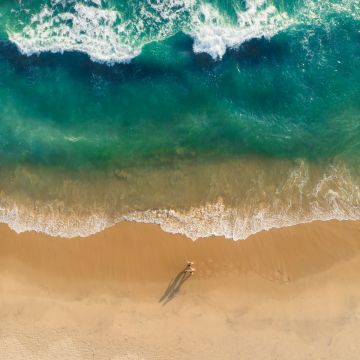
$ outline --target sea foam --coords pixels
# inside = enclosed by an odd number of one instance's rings
[[[140,54],[143,46],[150,42],[162,40],[174,34],[182,23],[182,19],[185,13],[189,13],[193,4],[193,0],[170,0],[153,2],[149,1],[140,2],[138,6],[129,10],[131,16],[127,18],[113,7],[103,6],[101,1],[88,1],[54,0],[51,6],[45,5],[40,12],[32,16],[30,23],[20,31],[8,31],[9,38],[19,49],[24,54],[29,55],[38,54],[44,52],[62,53],[66,51],[76,51],[88,54],[93,61],[110,64],[119,63],[127,63]]]
[[[146,0],[128,4],[127,17],[114,7],[106,6],[107,2],[99,0],[52,0],[50,5],[43,6],[40,12],[33,15],[29,23],[20,30],[8,30],[9,40],[16,44],[22,53],[28,55],[50,52],[78,51],[88,54],[93,61],[108,63],[127,63],[140,54],[143,47],[150,42],[161,41],[172,36],[178,32],[183,32],[194,38],[193,49],[194,53],[207,53],[214,59],[221,59],[228,49],[238,48],[242,44],[252,39],[261,38],[269,39],[279,33],[297,25],[328,25],[334,23],[333,14],[340,13],[360,20],[360,6],[357,2],[328,0],[320,2],[309,0],[291,17],[284,11],[277,9],[270,1],[260,0],[246,0],[244,9],[234,8],[236,15],[236,21],[230,19],[229,16],[213,5],[196,0]]]
[[[192,207],[188,211],[170,210],[151,210],[140,212],[136,212],[124,217],[126,220],[147,223],[154,223],[160,225],[163,230],[170,233],[181,233],[194,240],[204,237],[213,236],[221,236],[235,240],[242,240],[261,231],[291,226],[314,221],[343,220],[360,220],[360,188],[354,180],[346,167],[341,167],[332,166],[317,183],[311,184],[310,168],[302,161],[299,166],[293,169],[282,187],[284,198],[279,198],[279,194],[275,194],[272,202],[264,204],[257,204],[255,208],[248,204],[242,204],[235,208],[226,206],[220,198],[217,203],[211,204],[209,203],[201,207]],[[294,198],[289,194],[295,194]]]
[[[265,38],[269,39],[292,24],[293,22],[286,13],[280,12],[272,5],[266,5],[263,0],[247,1],[247,7],[245,11],[237,11],[237,23],[232,23],[214,7],[208,4],[201,5],[198,11],[193,16],[191,35],[194,39],[193,51],[196,53],[206,52],[214,59],[221,59],[225,53],[227,48],[236,48],[245,42],[257,38]]]
[[[49,235],[70,238],[78,236],[85,237],[101,231],[121,221],[130,221],[144,223],[158,224],[165,232],[182,234],[194,240],[214,235],[236,240],[241,240],[259,232],[273,228],[285,227],[317,220],[360,220],[360,187],[345,166],[332,166],[313,184],[312,175],[307,163],[301,162],[298,166],[292,169],[281,186],[281,192],[269,193],[273,201],[239,202],[237,206],[228,205],[220,198],[214,202],[210,202],[185,209],[168,209],[164,208],[143,210],[116,214],[103,210],[87,208],[82,208],[80,203],[77,208],[69,208],[61,202],[57,202],[45,205],[39,205],[36,201],[32,206],[19,204],[3,195],[0,202],[0,223],[6,223],[18,233],[29,231],[36,231],[45,233]]]
[[[206,52],[215,59],[220,59],[224,54],[227,48],[234,48],[249,40],[262,37],[270,38],[293,23],[286,13],[281,13],[272,5],[266,5],[263,0],[247,0],[245,11],[237,11],[237,22],[233,23],[214,6],[194,0],[179,0],[147,1],[139,2],[137,6],[131,10],[131,16],[127,18],[120,12],[114,8],[103,6],[101,1],[76,1],[54,0],[51,6],[45,5],[40,12],[32,16],[30,23],[23,27],[22,31],[8,31],[8,37],[19,49],[23,54],[30,55],[45,52],[53,52],[62,53],[66,51],[78,51],[88,54],[93,61],[109,63],[127,63],[140,54],[144,45],[154,41],[161,41],[181,31],[191,36],[194,40],[193,49],[195,53]]]
[[[117,11],[109,9],[103,9],[99,6],[76,3],[71,12],[65,11],[56,13],[51,7],[45,6],[40,12],[31,18],[31,24],[24,27],[21,32],[9,32],[9,39],[16,44],[20,51],[26,55],[37,54],[43,52],[53,52],[76,51],[87,53],[93,61],[110,63],[121,62],[126,63],[135,57],[140,53],[141,49],[131,46],[123,40],[122,32],[126,34],[126,23],[123,23],[121,16]]]

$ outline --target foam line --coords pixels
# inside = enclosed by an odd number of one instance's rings
[[[227,205],[220,199],[216,202],[192,207],[187,210],[169,209],[150,209],[111,216],[104,211],[101,212],[87,208],[68,209],[63,203],[56,203],[30,208],[19,204],[3,196],[0,202],[0,222],[6,223],[17,232],[32,231],[42,232],[50,235],[70,238],[77,236],[85,237],[93,234],[124,220],[145,223],[159,224],[164,231],[183,234],[194,240],[214,235],[236,240],[245,239],[251,235],[264,230],[289,226],[319,220],[360,220],[360,187],[345,166],[331,167],[316,183],[312,183],[309,167],[302,161],[299,166],[292,169],[282,186],[281,198],[273,193],[272,202],[262,203],[241,203],[236,207]]]
[[[143,46],[150,42],[163,40],[180,31],[182,31],[194,38],[194,52],[206,52],[215,59],[220,59],[224,54],[227,48],[237,47],[244,42],[254,38],[264,37],[269,38],[286,28],[291,22],[286,13],[281,13],[272,5],[267,6],[263,1],[247,0],[247,10],[238,12],[238,23],[232,23],[213,6],[193,0],[171,0],[152,2],[140,2],[138,8],[133,9],[131,17],[127,19],[118,11],[114,8],[103,7],[100,1],[85,1],[71,2],[71,7],[65,0],[53,2],[52,6],[45,5],[40,12],[32,16],[29,24],[23,27],[22,31],[8,31],[9,38],[23,54],[30,55],[45,52],[62,53],[66,51],[78,51],[88,54],[93,61],[109,63],[127,63],[140,54]]]
[[[237,23],[233,24],[227,19],[213,6],[206,4],[201,5],[198,11],[193,16],[191,35],[194,39],[193,51],[196,53],[206,52],[214,59],[221,59],[225,53],[227,48],[236,48],[245,42],[257,38],[271,38],[279,32],[285,29],[293,23],[286,13],[281,13],[272,5],[266,6],[263,1],[248,1],[246,11],[237,11]]]

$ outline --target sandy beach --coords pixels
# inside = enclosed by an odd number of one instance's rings
[[[235,241],[212,237],[193,241],[182,236],[165,233],[158,226],[124,222],[88,238],[62,239],[35,233],[16,234],[5,225],[0,225],[0,359],[113,359],[262,359],[358,359],[360,348],[360,222],[317,222],[263,232],[242,241]],[[184,278],[182,272],[188,259],[195,262],[196,274]]]
[[[0,0],[0,360],[360,360],[360,0]],[[196,270],[190,274],[186,266],[190,262]]]

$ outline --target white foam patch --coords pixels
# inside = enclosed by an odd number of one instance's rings
[[[208,4],[201,5],[198,11],[193,16],[191,35],[194,39],[193,49],[195,53],[207,53],[214,59],[221,59],[225,53],[227,48],[236,48],[245,42],[257,38],[270,38],[286,28],[293,23],[286,13],[280,12],[272,5],[268,5],[262,0],[251,1],[247,1],[247,7],[246,11],[237,11],[237,23],[233,24],[214,7]]]
[[[360,187],[345,166],[331,166],[315,184],[308,164],[300,162],[299,166],[292,169],[283,183],[275,192],[267,195],[271,201],[258,200],[253,202],[239,203],[237,207],[227,205],[220,199],[216,202],[194,207],[187,210],[165,209],[151,209],[144,211],[133,211],[127,214],[109,215],[104,211],[99,211],[86,209],[87,213],[82,209],[69,209],[60,202],[45,206],[40,206],[36,204],[31,208],[25,206],[21,207],[9,200],[4,195],[0,199],[0,222],[6,223],[17,232],[34,231],[43,232],[50,235],[70,238],[78,236],[85,237],[101,231],[123,220],[145,223],[159,224],[164,231],[183,234],[194,240],[214,235],[236,240],[245,239],[251,235],[264,230],[289,226],[319,220],[360,220]]]
[[[122,21],[121,16],[117,11],[110,9],[103,9],[99,6],[76,3],[73,8],[72,12],[65,12],[55,13],[53,8],[46,6],[37,14],[32,17],[30,25],[25,26],[21,32],[9,32],[8,34],[10,41],[14,42],[22,53],[29,55],[45,52],[53,52],[76,51],[87,53],[93,61],[110,63],[121,62],[125,63],[129,62],[140,53],[141,49],[132,46],[124,41],[124,37],[126,37],[126,23]]]
[[[55,52],[76,51],[87,53],[93,61],[109,63],[127,63],[140,54],[143,46],[154,41],[161,41],[181,31],[191,36],[194,40],[193,49],[195,53],[207,53],[214,59],[221,59],[228,48],[237,48],[243,43],[256,38],[270,38],[294,25],[302,24],[327,26],[334,22],[333,14],[340,13],[346,14],[360,20],[360,6],[358,1],[345,1],[331,0],[321,1],[307,0],[291,19],[286,12],[278,10],[270,1],[260,0],[247,0],[245,10],[236,10],[236,22],[211,4],[195,0],[146,0],[127,4],[127,19],[118,10],[105,5],[107,1],[95,0],[51,0],[51,6],[44,6],[40,12],[31,18],[31,22],[20,31],[8,31],[9,40],[16,44],[20,51],[27,55],[37,54],[43,52]]]
[[[51,6],[44,6],[40,12],[32,17],[30,23],[19,32],[13,31],[8,31],[9,40],[16,44],[19,49],[23,54],[30,55],[46,52],[62,53],[66,51],[78,51],[88,54],[93,61],[111,64],[116,63],[127,63],[140,54],[143,46],[149,42],[162,40],[172,35],[179,30],[178,26],[182,25],[181,19],[189,12],[195,0],[170,0],[153,2],[149,0],[135,5],[129,5],[130,18],[126,19],[120,12],[113,8],[105,7],[100,0],[92,1],[83,0],[78,2],[69,0],[54,0]]]
[[[282,189],[285,194],[289,194],[289,198],[284,200],[277,198],[275,193],[272,204],[253,204],[244,204],[238,208],[227,207],[221,200],[214,204],[207,204],[202,207],[193,207],[188,211],[166,210],[151,210],[140,212],[136,212],[124,217],[126,220],[138,222],[159,224],[163,230],[172,233],[181,233],[194,240],[202,237],[215,236],[223,236],[230,239],[237,240],[245,239],[249,236],[264,230],[285,227],[317,220],[360,220],[360,188],[353,180],[348,170],[344,167],[331,167],[319,182],[309,188],[310,177],[308,166],[302,161],[300,166],[292,170]],[[296,194],[292,198],[290,194]]]
[[[114,8],[104,8],[100,0],[94,1],[71,2],[70,0],[54,0],[51,6],[44,6],[40,12],[32,17],[30,24],[26,25],[20,32],[8,31],[9,40],[16,44],[20,51],[27,55],[37,54],[43,52],[53,52],[62,53],[66,51],[76,51],[87,53],[93,61],[111,63],[126,63],[141,53],[142,47],[149,42],[163,40],[180,31],[187,33],[194,38],[194,52],[207,52],[215,59],[222,58],[227,48],[234,48],[251,39],[262,37],[269,38],[286,28],[291,22],[286,13],[281,13],[272,5],[267,6],[263,0],[247,0],[247,11],[238,11],[238,22],[234,24],[211,5],[194,0],[161,0],[155,1],[147,0],[132,7],[130,18],[126,19]]]
[[[304,23],[310,23],[318,25],[327,24],[333,24],[337,21],[334,17],[334,14],[342,14],[351,17],[356,20],[360,20],[360,1],[348,0],[332,0],[322,1],[310,0],[306,0],[302,9],[298,16],[299,20]]]
[[[182,234],[194,240],[211,236],[223,236],[226,238],[234,240],[243,240],[256,233],[269,230],[275,228],[281,228],[314,221],[343,220],[360,220],[360,210],[357,214],[338,211],[333,209],[325,211],[319,208],[314,208],[314,211],[309,214],[298,214],[298,216],[292,216],[287,213],[285,208],[283,213],[274,214],[269,211],[264,210],[254,214],[249,217],[245,217],[238,209],[228,208],[221,202],[216,204],[209,204],[199,208],[191,208],[189,212],[180,212],[173,210],[157,210],[135,213],[125,217],[126,220],[135,222],[157,224],[166,232],[177,234]]]
[[[86,237],[101,231],[113,225],[115,222],[110,220],[107,214],[99,213],[79,215],[81,211],[65,209],[62,205],[54,204],[46,206],[36,206],[36,203],[33,208],[18,205],[14,202],[2,198],[0,208],[0,223],[5,223],[17,233],[32,231],[44,233],[53,236],[57,236],[66,238],[81,237]]]

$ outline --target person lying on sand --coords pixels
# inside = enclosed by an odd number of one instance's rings
[[[190,273],[188,274],[193,275],[193,273],[197,270],[191,266],[194,264],[192,261],[188,261],[187,264],[187,265],[184,271],[186,273]]]

